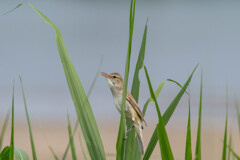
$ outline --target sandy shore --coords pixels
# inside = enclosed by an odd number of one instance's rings
[[[33,131],[37,154],[39,160],[52,160],[53,157],[48,147],[49,144],[52,147],[59,158],[62,157],[63,154],[68,142],[68,134],[66,124],[51,123],[46,124],[42,125],[33,124]],[[223,133],[223,129],[212,128],[212,127],[207,128],[203,126],[202,131],[202,159],[208,159],[215,160],[221,159],[222,145]],[[167,132],[169,136],[170,142],[175,159],[180,160],[184,159],[185,150],[185,146],[186,126],[180,125],[174,125],[170,123],[167,127]],[[115,153],[115,145],[117,136],[118,124],[116,120],[111,122],[102,122],[98,123],[105,150],[108,155],[107,159],[115,159],[114,155]],[[25,123],[16,123],[15,132],[15,145],[16,147],[24,149],[28,154],[31,160],[31,150],[28,129]],[[153,124],[146,127],[143,133],[145,148],[146,148],[154,129],[155,125]],[[232,130],[234,142],[234,147],[235,151],[239,151],[239,136],[237,128]],[[82,159],[82,153],[80,150],[79,140],[79,136],[77,134],[75,137],[75,145],[77,149],[77,155],[79,159]],[[193,154],[195,151],[196,131],[196,127],[192,127],[192,144]],[[151,159],[160,159],[160,154],[159,143],[157,145]],[[10,136],[10,129],[9,127],[6,133],[4,141],[4,146],[9,144]],[[69,151],[68,160],[72,159]]]

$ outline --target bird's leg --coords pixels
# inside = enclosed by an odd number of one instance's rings
[[[128,134],[134,127],[134,125],[133,125],[127,130],[126,134]]]
[[[122,140],[127,140],[128,136],[127,138],[127,134],[134,128],[134,125],[132,125],[127,131],[125,135],[125,138]]]

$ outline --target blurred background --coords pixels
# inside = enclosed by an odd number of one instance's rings
[[[191,100],[193,154],[195,149],[196,130],[197,126],[200,83],[200,75],[202,70],[203,77],[202,150],[202,159],[219,159],[221,155],[226,109],[226,89],[227,83],[229,90],[229,130],[232,130],[234,139],[239,142],[239,138],[235,110],[235,103],[238,99],[240,92],[239,76],[240,44],[240,2],[235,0],[227,1],[175,1],[137,0],[136,7],[131,63],[128,90],[131,89],[133,75],[141,42],[145,24],[148,17],[148,28],[146,50],[144,63],[148,69],[153,86],[157,88],[161,81],[170,78],[183,85],[196,65],[200,64],[192,79],[190,86]],[[0,17],[0,46],[1,50],[0,57],[0,118],[1,126],[7,112],[11,105],[12,86],[15,79],[15,99],[16,146],[25,149],[31,157],[30,145],[26,122],[25,113],[18,75],[22,76],[30,117],[33,127],[33,133],[36,140],[36,149],[40,159],[53,159],[47,145],[52,146],[58,156],[62,156],[68,142],[67,121],[67,112],[70,112],[72,123],[76,120],[75,109],[68,88],[56,44],[54,30],[25,2],[24,4],[9,14]],[[88,0],[47,0],[30,2],[57,25],[61,32],[70,57],[87,93],[100,65],[100,70],[107,73],[118,72],[123,75],[124,71],[128,42],[129,16],[130,0],[106,0],[102,1]],[[106,153],[115,153],[115,146],[120,116],[114,105],[111,93],[104,78],[99,76],[90,96],[90,102],[99,127],[105,148]],[[187,95],[185,95],[179,104],[167,127],[172,148],[176,159],[183,159],[185,143],[188,110]],[[167,82],[158,99],[162,114],[180,90],[177,85]],[[157,117],[154,104],[150,104],[146,114],[146,119],[148,126],[143,132],[146,147],[157,122]],[[139,77],[141,82],[139,103],[140,109],[150,96],[145,75],[142,69]],[[19,1],[14,0],[6,1],[0,0],[0,15],[5,13],[18,5]],[[157,159],[161,155],[156,147],[153,158]],[[10,134],[6,134],[4,145],[9,144]]]

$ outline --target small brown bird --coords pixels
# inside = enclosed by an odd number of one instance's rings
[[[144,122],[146,126],[146,123],[143,116],[141,111],[139,108],[137,103],[133,97],[129,92],[127,92],[126,97],[126,101],[125,108],[126,118],[132,122],[133,122],[133,126],[126,132],[128,133],[131,129],[135,128],[136,130],[137,138],[140,150],[143,156],[144,153],[144,150],[142,134],[143,125],[141,124]],[[108,74],[101,72],[100,74],[108,79],[107,80],[107,81],[113,96],[115,105],[120,113],[121,114],[122,99],[123,89],[123,80],[120,74],[116,72],[109,74]]]

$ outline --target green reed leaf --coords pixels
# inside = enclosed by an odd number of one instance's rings
[[[166,82],[166,80],[165,80],[161,82],[157,88],[154,93],[156,98],[158,98],[159,95],[162,90],[162,89],[164,86]],[[154,101],[151,96],[150,96],[148,100],[145,102],[142,113],[144,114],[142,115],[145,115],[147,110],[147,108],[149,104],[149,103],[154,102]]]
[[[26,100],[24,91],[22,79],[20,75],[19,76],[20,82],[21,84],[22,94],[24,102],[26,116],[29,130],[30,139],[32,152],[33,160],[37,160],[37,157],[35,148],[33,136],[31,126],[30,120],[28,112]]]
[[[148,69],[144,66],[146,76],[148,83],[150,93],[153,100],[154,100],[157,112],[159,121],[158,122],[157,126],[158,138],[160,146],[161,154],[163,160],[174,160],[172,152],[168,138],[167,133],[165,127],[164,121],[163,121],[159,106],[156,99],[155,95],[153,91],[151,83],[147,70]]]
[[[10,110],[9,110],[4,120],[4,122],[1,130],[0,139],[0,150],[2,150],[2,145],[4,137],[8,123],[10,116]]]
[[[87,97],[89,98],[91,94],[96,82],[99,75],[99,73],[101,69],[103,61],[103,56],[100,61],[99,68],[98,66],[98,71],[97,71],[93,80],[90,86],[90,89],[88,90]],[[62,160],[66,160],[67,154],[69,150],[70,146],[70,142],[69,142],[64,152],[64,154]],[[73,132],[73,136],[74,136],[77,130],[79,122],[78,123],[78,119],[77,119],[74,126]]]
[[[228,88],[227,86],[226,95],[226,116],[225,127],[224,136],[223,145],[222,156],[222,160],[226,160],[227,156],[227,128],[228,124],[227,126],[228,122]]]
[[[56,33],[56,42],[58,47],[59,53],[65,74],[65,76],[67,80],[69,88],[75,107],[75,108],[78,118],[87,146],[90,155],[92,159],[106,159],[102,142],[93,112],[83,87],[78,76],[74,67],[69,57],[62,37],[61,33],[55,24],[51,21],[42,13],[32,5],[31,6],[45,21],[46,22],[52,26]]]
[[[192,160],[192,155],[191,140],[191,116],[190,101],[190,96],[188,99],[189,109],[188,118],[187,131],[186,140],[185,155],[185,160]]]
[[[21,6],[22,6],[23,3],[18,4],[15,8],[14,8],[10,10],[3,14],[1,15],[3,16],[8,14],[15,10]]]
[[[138,57],[137,63],[135,69],[132,86],[131,93],[136,102],[138,103],[138,100],[140,87],[139,72],[143,66],[144,61],[146,44],[147,30],[147,22],[146,22],[143,36],[141,46]],[[139,149],[138,144],[135,138],[135,129],[134,129],[126,135],[128,137],[126,141],[125,154],[126,154],[125,157],[126,160],[131,159],[136,159],[134,160],[141,159],[141,153]],[[129,129],[132,125],[132,123],[128,121],[127,122],[127,129]]]
[[[85,151],[83,141],[81,137],[80,133],[80,131],[78,135],[79,135],[80,146],[84,159],[85,160],[87,160],[87,155]]]
[[[48,146],[50,151],[52,154],[55,160],[59,160],[59,159],[51,146]]]
[[[194,69],[193,71],[184,85],[177,95],[171,103],[165,112],[162,117],[163,117],[164,124],[166,125],[171,117],[177,106],[182,96],[185,92],[187,88],[191,81],[193,75],[198,66],[198,64]],[[144,155],[143,160],[148,160],[151,156],[154,149],[156,145],[158,140],[158,136],[157,127],[156,127],[151,138]]]
[[[69,139],[71,147],[72,157],[73,160],[77,160],[76,151],[74,142],[74,138],[72,134],[71,124],[70,123],[69,114],[67,114],[68,123],[68,127]]]
[[[202,110],[202,72],[201,75],[201,80],[200,89],[200,93],[199,108],[199,117],[198,122],[197,137],[196,145],[195,154],[195,160],[201,160],[201,126]]]
[[[119,160],[123,160],[125,156],[125,148],[124,150],[125,144],[125,140],[123,140],[125,135],[125,109],[126,97],[128,80],[130,65],[130,61],[132,45],[132,39],[134,23],[135,11],[135,0],[131,0],[130,12],[129,25],[129,39],[127,56],[126,60],[125,69],[124,81],[123,92],[122,100],[121,113],[120,125],[119,126],[118,134],[116,147],[117,155],[116,159]]]
[[[14,84],[13,86],[12,101],[12,117],[11,132],[10,146],[9,151],[9,160],[14,160]]]

